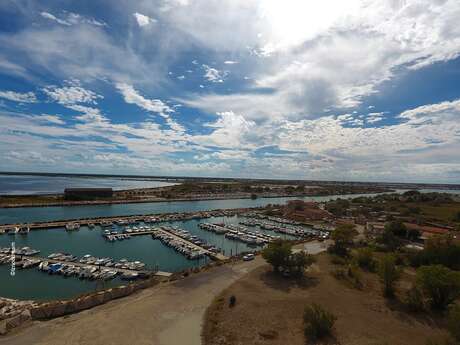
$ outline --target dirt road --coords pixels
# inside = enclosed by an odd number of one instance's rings
[[[144,345],[175,345],[179,344],[194,345],[201,345],[201,325],[204,313],[207,307],[216,295],[246,273],[262,265],[265,261],[259,257],[253,261],[221,266],[206,272],[196,274],[179,281],[160,285],[122,299],[113,301],[101,306],[73,315],[43,322],[36,322],[32,325],[16,333],[0,338],[0,345],[27,345],[31,344],[44,345],[100,345],[124,345],[129,344]]]

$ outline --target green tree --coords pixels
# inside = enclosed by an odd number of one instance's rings
[[[306,307],[304,313],[305,335],[309,338],[313,340],[317,339],[322,338],[331,334],[334,323],[337,319],[334,315],[317,304],[313,304]]]
[[[379,275],[384,287],[383,292],[384,292],[384,296],[389,297],[393,297],[395,290],[395,284],[397,280],[398,280],[400,276],[400,272],[396,265],[396,258],[392,254],[387,254],[380,260],[378,270]]]
[[[421,288],[430,301],[431,307],[438,310],[443,310],[457,298],[460,294],[460,273],[453,271],[446,267],[441,265],[433,265],[429,266],[423,266],[417,269],[416,279],[418,288]]]
[[[299,253],[292,254],[289,258],[289,264],[288,262],[290,272],[291,272],[297,275],[303,275],[305,268],[311,265],[315,262],[315,260],[314,256],[307,254],[303,252],[297,252]]]
[[[353,238],[357,235],[357,231],[355,230],[354,225],[348,224],[344,224],[338,226],[332,233],[331,237],[334,241],[334,245],[332,247],[331,251],[336,254],[342,256],[347,256],[349,247],[353,244]]]
[[[382,234],[377,238],[377,242],[384,245],[386,249],[390,251],[394,251],[400,248],[402,244],[401,239],[397,236],[394,234],[392,226],[388,225],[387,225],[384,230]]]
[[[289,259],[291,255],[291,250],[292,246],[288,241],[278,240],[273,242],[268,244],[268,245],[262,252],[262,257],[270,264],[271,264],[275,272],[279,272],[281,268],[287,267],[289,263]]]

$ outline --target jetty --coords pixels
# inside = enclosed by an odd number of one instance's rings
[[[196,219],[202,219],[212,217],[232,216],[238,214],[250,211],[255,211],[261,208],[256,207],[255,208],[221,209],[192,212],[166,213],[128,215],[118,216],[86,218],[49,221],[26,222],[11,224],[0,224],[0,234],[5,233],[18,227],[28,226],[32,230],[59,228],[65,229],[68,224],[74,224],[78,223],[81,226],[87,226],[92,228],[96,225],[100,225],[101,227],[108,226],[112,224],[130,224],[143,222],[146,223],[152,223]]]
[[[201,251],[207,255],[214,260],[223,261],[228,259],[228,257],[220,253],[215,253],[198,245],[179,236],[170,231],[169,231],[164,228],[158,228],[154,230],[154,231],[173,237],[176,241],[181,242],[186,245],[197,250]]]

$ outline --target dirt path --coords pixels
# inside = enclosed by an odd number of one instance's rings
[[[216,295],[246,273],[264,264],[260,257],[253,261],[218,267],[206,272],[193,275],[183,280],[158,286],[153,288],[144,290],[139,293],[81,313],[44,322],[37,322],[29,327],[9,336],[0,339],[0,345],[27,345],[31,344],[44,345],[84,345],[88,344],[95,345],[124,345],[129,344],[144,345],[174,345],[178,344],[197,345],[201,344],[201,325],[204,313],[207,307]]]

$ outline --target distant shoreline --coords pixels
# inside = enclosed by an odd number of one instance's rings
[[[137,175],[115,174],[102,174],[80,173],[57,173],[35,172],[16,172],[0,171],[0,176],[35,176],[58,177],[100,178],[141,179],[157,181],[175,181],[179,182],[190,181],[214,181],[229,182],[234,181],[238,182],[249,181],[254,181],[264,183],[310,184],[313,185],[359,185],[363,186],[368,185],[381,186],[385,186],[389,188],[406,189],[413,189],[422,188],[427,189],[431,188],[438,189],[460,189],[460,184],[450,183],[438,183],[416,182],[411,183],[401,182],[369,181],[326,180],[322,180],[278,178],[260,178],[238,177],[221,177],[199,176],[182,176],[154,175]]]
[[[117,204],[125,204],[148,203],[166,202],[203,201],[216,200],[251,199],[251,195],[220,195],[214,197],[210,196],[206,197],[174,198],[169,199],[165,198],[150,198],[134,200],[127,199],[125,200],[105,200],[83,201],[68,201],[60,202],[40,203],[0,205],[0,209],[5,208],[17,208],[40,207],[55,207],[60,206],[64,207],[71,206],[91,206]],[[326,197],[331,195],[313,195],[304,193],[302,194],[282,194],[258,195],[257,198],[265,199],[268,198],[279,198],[288,197],[292,198],[319,197]],[[333,195],[354,195],[390,193],[396,191],[382,192],[370,191],[366,193],[362,192],[341,194],[330,194]]]

